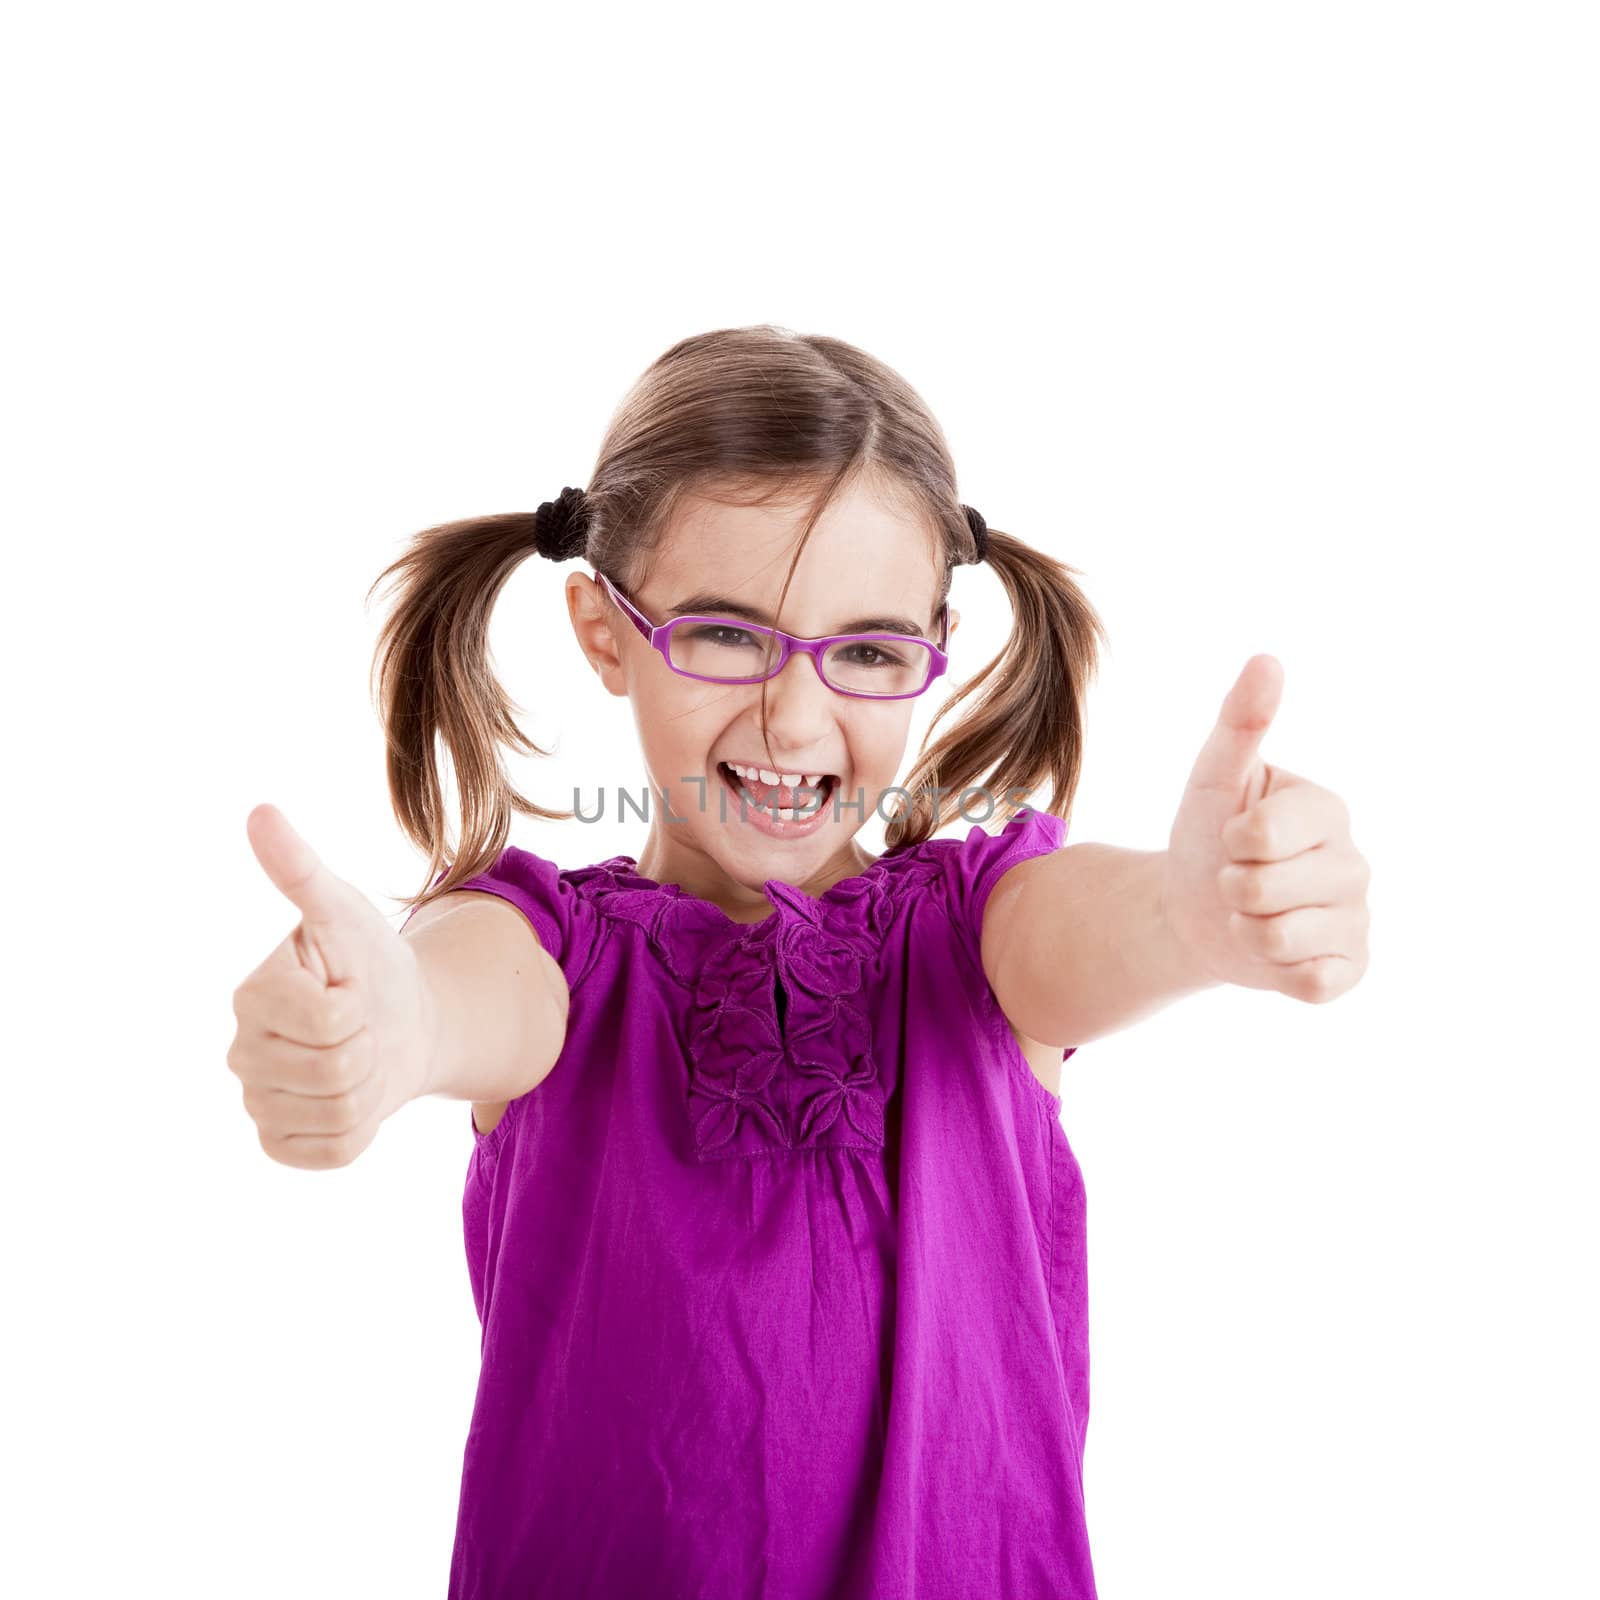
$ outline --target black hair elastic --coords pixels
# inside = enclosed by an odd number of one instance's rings
[[[976,553],[973,563],[982,563],[986,558],[988,543],[987,524],[981,514],[974,508],[968,505],[962,505],[976,545]]]
[[[538,553],[554,561],[564,561],[583,554],[586,548],[589,523],[589,510],[584,489],[565,487],[557,499],[541,503],[535,514],[534,544]]]

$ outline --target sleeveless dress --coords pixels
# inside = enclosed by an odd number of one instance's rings
[[[775,913],[758,924],[736,923],[710,902],[636,874],[631,856],[568,870],[514,846],[461,888],[496,894],[521,909],[572,991],[564,1051],[548,1077],[474,1141],[462,1203],[469,1276],[482,1328],[480,1378],[466,1444],[449,1590],[452,1600],[651,1596],[666,1600],[1093,1600],[1081,1470],[1089,1402],[1084,1184],[1054,1096],[1035,1078],[985,978],[979,953],[983,905],[1008,867],[1061,846],[1066,824],[1030,807],[1003,826],[900,849],[815,897],[775,879],[763,886]]]

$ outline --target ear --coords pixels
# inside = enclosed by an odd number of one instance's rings
[[[960,612],[953,608],[949,611],[948,632],[948,639],[952,641],[960,622]]]
[[[584,655],[610,693],[621,698],[627,695],[626,679],[622,664],[620,644],[615,627],[615,608],[599,585],[586,574],[575,571],[567,576],[565,591],[571,625]]]

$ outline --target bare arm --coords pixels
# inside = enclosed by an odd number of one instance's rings
[[[562,969],[540,942],[521,911],[495,895],[465,890],[449,893],[415,913],[401,935],[413,944],[424,979],[429,1048],[427,1079],[422,1093],[474,1101],[480,1132],[491,1128],[504,1104],[536,1086],[552,1069],[564,1044],[569,995]]]
[[[1160,892],[1163,852],[1142,852],[1096,843],[1081,843],[1026,860],[1004,873],[985,904],[981,941],[983,966],[1002,1009],[1013,1027],[1034,1038],[1060,1047],[1085,1043],[1132,1025],[1181,997],[1218,985],[1216,980],[1197,970],[1173,935],[1162,910]]]

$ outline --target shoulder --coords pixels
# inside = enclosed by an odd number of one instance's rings
[[[1010,871],[1059,849],[1064,839],[1067,823],[1053,814],[1025,806],[994,832],[981,823],[970,823],[963,837],[937,837],[885,853],[865,874],[840,884],[824,898],[828,901],[859,903],[869,907],[865,919],[881,937],[894,917],[911,907],[927,904],[952,925],[954,939],[979,977],[985,976],[981,948],[985,909],[998,887]]]
[[[993,996],[996,1024],[1007,1028],[1034,1079],[1052,1097],[1060,1096],[1063,1061],[1074,1049],[1032,1037],[1012,1020],[990,978],[984,957],[986,912],[996,902],[996,893],[1010,876],[1062,848],[1069,828],[1066,820],[1052,813],[1027,806],[993,831],[979,824],[971,825],[963,837],[929,840],[921,848],[935,865],[931,883],[953,927],[954,938],[967,955],[973,982],[986,987]]]
[[[540,946],[560,968],[569,990],[575,988],[593,959],[602,925],[588,888],[595,874],[605,875],[606,865],[568,869],[536,851],[507,844],[485,869],[464,880],[434,905],[453,900],[458,893],[468,899],[492,897],[515,909],[531,928]],[[417,919],[431,910],[431,906],[413,914]]]
[[[1062,846],[1067,830],[1066,820],[1051,813],[1027,806],[1015,814],[997,831],[992,832],[980,824],[972,824],[963,838],[929,840],[923,848],[931,851],[938,868],[934,878],[953,920],[964,930],[980,937],[985,906],[1006,874],[1023,863],[1049,854]]]

